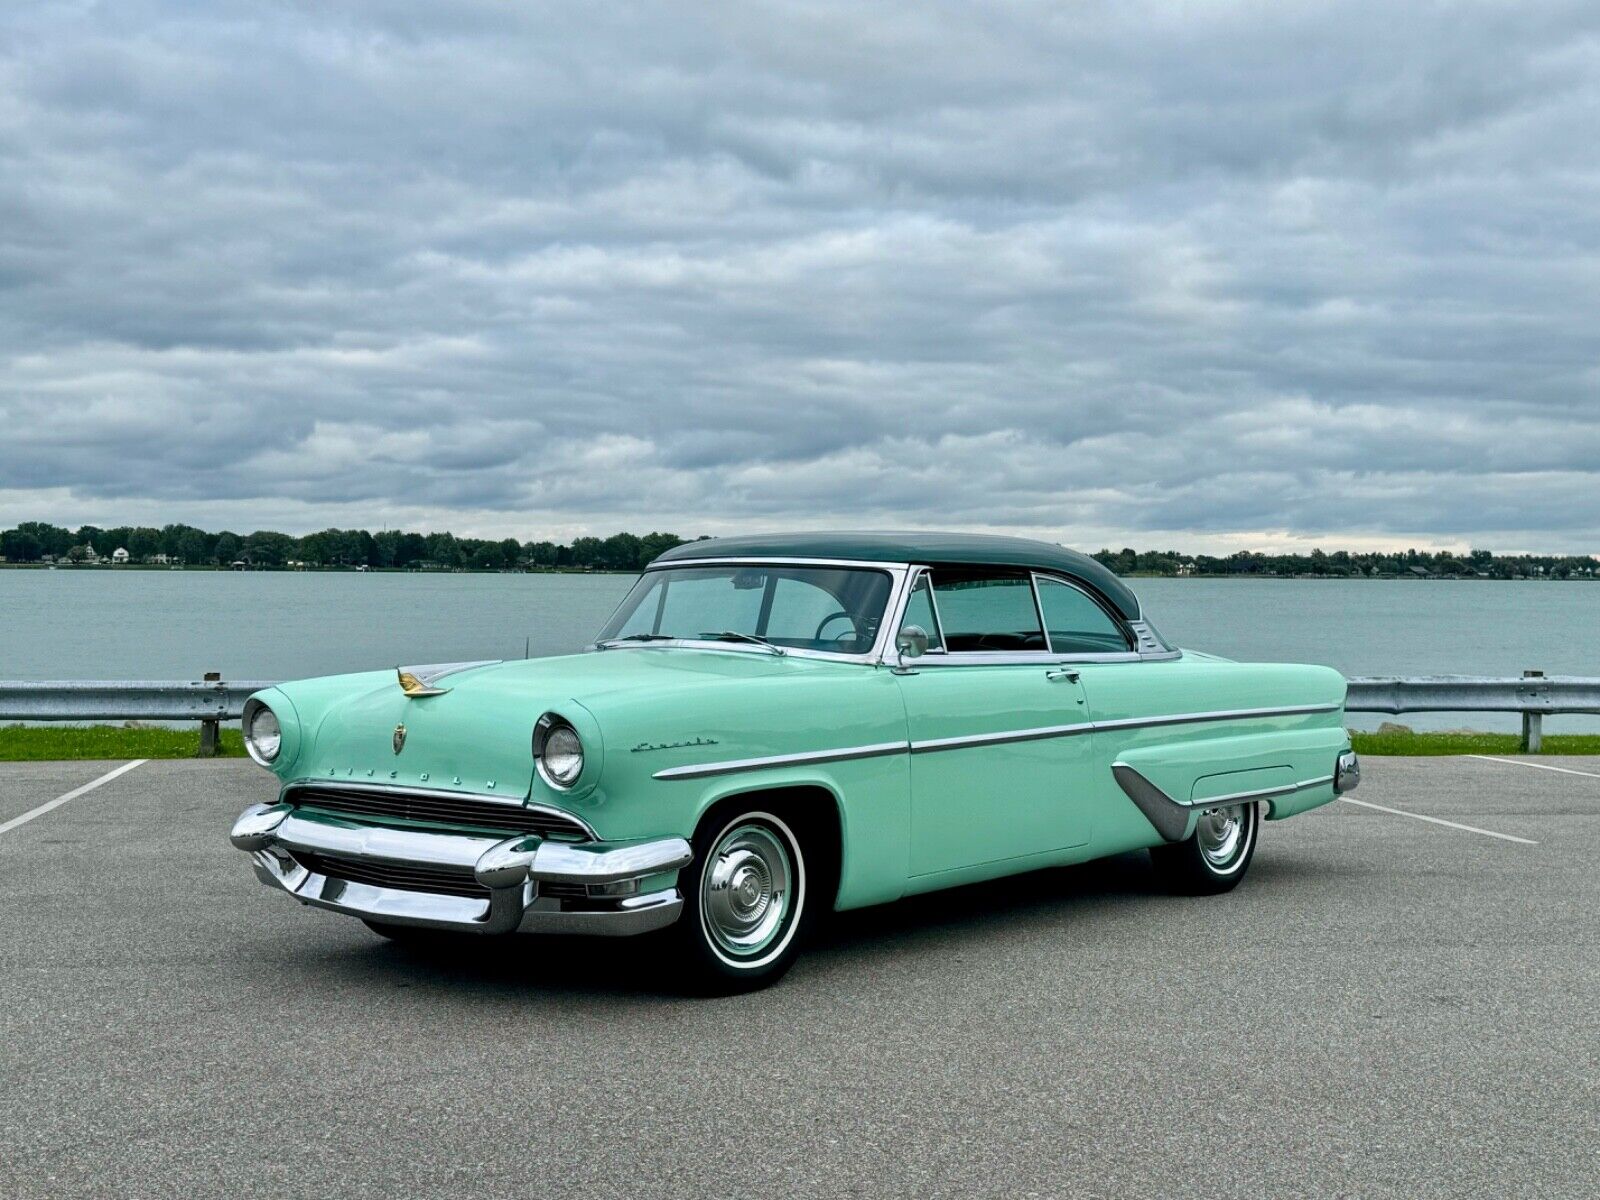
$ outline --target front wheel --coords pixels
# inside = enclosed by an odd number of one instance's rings
[[[1235,887],[1245,874],[1254,853],[1260,819],[1258,803],[1251,802],[1206,809],[1200,813],[1194,832],[1183,841],[1151,848],[1151,860],[1173,891],[1194,895],[1223,893]]]
[[[801,841],[783,819],[765,810],[749,810],[721,816],[704,824],[694,839],[694,861],[679,875],[685,882],[685,912],[674,928],[693,969],[693,982],[699,990],[727,993],[764,987],[780,978],[794,962],[808,914],[807,862]]]

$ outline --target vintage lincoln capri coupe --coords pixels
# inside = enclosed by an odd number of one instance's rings
[[[249,807],[231,831],[262,882],[305,904],[352,915],[387,937],[533,932],[628,935],[665,930],[685,976],[712,990],[750,989],[780,976],[818,916],[942,888],[1147,848],[1163,879],[1181,893],[1219,893],[1237,885],[1254,855],[1261,824],[1323,805],[1358,783],[1359,769],[1343,725],[1344,679],[1324,666],[1236,663],[1170,645],[1148,620],[1132,590],[1093,559],[1050,544],[1005,537],[944,534],[811,534],[698,541],[663,554],[644,572],[586,654],[521,661],[465,663],[310,679],[253,695],[242,716],[250,755],[282,780],[277,802]]]

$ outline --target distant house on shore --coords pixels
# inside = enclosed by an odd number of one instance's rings
[[[112,552],[111,561],[114,565],[126,565],[130,559],[129,551],[123,547],[119,547]]]

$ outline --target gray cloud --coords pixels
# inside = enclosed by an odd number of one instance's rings
[[[1219,547],[1317,538],[1348,543],[1472,541],[1508,549],[1594,549],[1600,456],[1600,179],[1592,149],[1600,92],[1600,15],[1591,4],[1103,5],[506,5],[495,2],[146,3],[13,6],[0,26],[0,520],[189,520],[215,526],[417,523],[499,535],[668,525],[686,531],[842,523],[1005,528],[1079,541]]]

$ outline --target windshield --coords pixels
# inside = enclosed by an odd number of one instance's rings
[[[859,654],[871,651],[892,589],[889,573],[870,569],[800,566],[727,566],[669,568],[651,571],[642,576],[597,641],[682,639],[748,642],[758,640],[775,647]]]

